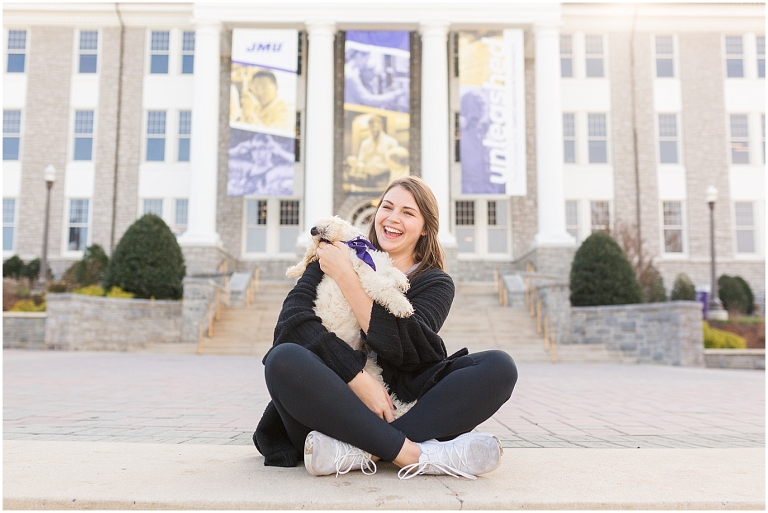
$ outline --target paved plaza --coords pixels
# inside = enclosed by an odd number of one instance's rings
[[[765,509],[765,374],[761,371],[599,363],[551,363],[524,310],[500,307],[487,286],[459,288],[455,308],[442,331],[449,353],[466,344],[472,352],[492,348],[506,350],[518,363],[519,380],[511,399],[479,429],[499,435],[505,450],[500,468],[473,481],[433,475],[398,483],[395,466],[381,462],[374,477],[355,472],[338,477],[312,478],[301,465],[288,469],[266,467],[250,438],[268,401],[261,359],[268,345],[264,336],[247,342],[245,354],[194,354],[195,347],[152,348],[132,353],[3,350],[3,506],[8,509]],[[266,307],[254,307],[255,328],[261,332],[274,326]]]
[[[3,426],[5,440],[91,441],[187,444],[252,445],[251,436],[269,399],[264,382],[260,357],[176,355],[144,353],[94,353],[5,350],[3,366],[4,401]],[[697,448],[764,447],[765,405],[765,373],[758,371],[681,368],[677,367],[519,362],[519,380],[512,398],[481,429],[500,436],[505,447]]]

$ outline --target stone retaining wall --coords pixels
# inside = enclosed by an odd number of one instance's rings
[[[750,369],[765,370],[765,349],[705,349],[704,352],[706,367],[711,368]]]
[[[50,349],[77,350],[114,350],[123,351],[140,348],[149,343],[177,343],[181,341],[182,321],[182,301],[107,298],[72,294],[49,294],[47,298],[47,312],[45,328],[45,348]]]
[[[700,305],[696,302],[688,301],[674,301],[672,302],[610,306],[582,307],[571,307],[571,323],[570,340],[566,337],[561,337],[561,343],[580,344],[602,344],[610,351],[620,351],[625,358],[636,359],[638,363],[654,363],[671,365],[704,366],[703,335]]]
[[[44,340],[45,332],[46,312],[3,312],[3,348],[41,349],[45,349]]]

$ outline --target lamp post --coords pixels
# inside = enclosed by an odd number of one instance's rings
[[[710,212],[710,242],[711,264],[711,287],[708,305],[708,319],[718,320],[723,318],[727,319],[727,313],[722,309],[722,305],[718,297],[718,293],[716,277],[715,252],[714,217],[714,209],[718,196],[718,192],[716,188],[710,185],[706,191],[706,200],[709,206]]]
[[[47,248],[49,224],[50,200],[51,190],[56,178],[56,170],[53,165],[48,165],[45,169],[45,178],[47,189],[43,242],[41,263],[40,272],[38,279],[38,283],[42,290],[45,292],[47,280]]]

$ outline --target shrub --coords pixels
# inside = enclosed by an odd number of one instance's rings
[[[101,286],[95,285],[90,285],[85,287],[84,287],[73,290],[73,293],[78,294],[92,296],[105,296],[105,290]]]
[[[102,283],[106,274],[109,258],[100,245],[95,244],[86,248],[83,257],[80,261],[74,263],[64,274],[63,279],[69,283],[80,287]]]
[[[36,258],[26,263],[22,269],[21,274],[24,277],[28,278],[32,282],[36,281],[39,277],[41,264],[40,258]]]
[[[31,299],[23,299],[16,302],[10,311],[17,312],[40,312],[46,310],[46,304],[44,300],[39,306]]]
[[[710,327],[707,322],[703,322],[704,338],[704,346],[708,349],[746,349],[746,339],[736,334]]]
[[[643,273],[638,278],[643,294],[646,303],[664,302],[667,301],[667,296],[663,278],[658,270],[651,264],[645,268]]]
[[[115,285],[139,298],[174,299],[181,299],[183,292],[182,280],[186,272],[183,255],[174,235],[170,229],[161,218],[153,214],[146,214],[131,225],[120,240],[109,262],[104,283],[105,288],[110,289]]]
[[[22,273],[24,266],[24,262],[18,255],[14,255],[3,262],[3,278],[7,277],[15,279],[22,277]]]
[[[695,287],[691,279],[684,273],[680,273],[676,277],[671,294],[671,300],[673,301],[680,300],[695,301],[696,295]]]
[[[135,297],[134,293],[127,292],[116,286],[114,286],[106,293],[106,297],[115,298],[121,298],[130,299]]]
[[[754,305],[754,296],[748,284],[739,276],[722,275],[718,280],[718,295],[723,304],[724,308],[733,314],[749,314],[753,311]]]
[[[611,236],[604,232],[595,232],[584,241],[575,254],[570,273],[570,301],[573,306],[619,305],[624,304],[641,303],[643,298],[642,291],[634,270],[623,251]]]

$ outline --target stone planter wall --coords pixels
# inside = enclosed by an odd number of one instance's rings
[[[3,348],[44,349],[45,324],[47,316],[45,312],[3,312]]]
[[[182,301],[131,299],[123,299],[87,296],[75,294],[49,294],[47,298],[47,312],[45,328],[45,348],[50,349],[77,350],[116,350],[123,351],[140,348],[149,343],[181,343],[182,319]]]
[[[711,368],[746,369],[765,370],[765,349],[705,349],[704,352],[706,367]]]
[[[602,344],[610,351],[620,351],[624,357],[636,359],[638,363],[654,363],[671,365],[704,366],[703,337],[701,307],[696,301],[674,301],[670,302],[613,306],[571,307],[571,319],[570,344]],[[565,336],[563,342],[567,344]]]

